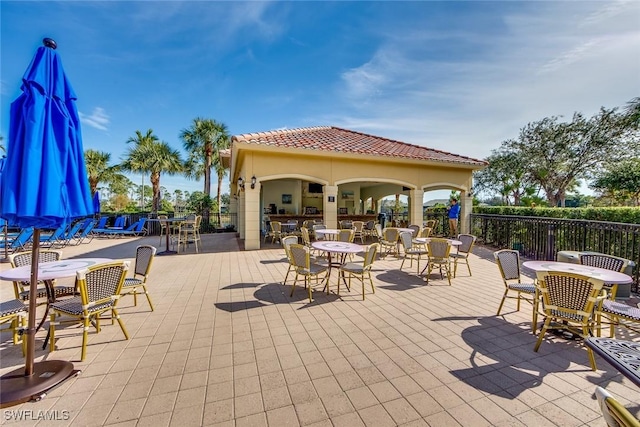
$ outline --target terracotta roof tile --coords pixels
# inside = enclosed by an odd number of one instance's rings
[[[252,133],[233,136],[232,141],[251,144],[289,148],[348,153],[355,153],[386,157],[459,163],[483,166],[488,164],[481,160],[420,146],[330,126],[313,127]]]

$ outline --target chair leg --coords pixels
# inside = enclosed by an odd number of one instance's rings
[[[504,294],[503,295],[500,305],[499,304],[498,310],[496,315],[499,316],[504,303],[507,297],[507,295],[509,291],[510,290],[506,289]]]
[[[81,361],[84,361],[86,356],[86,349],[88,337],[89,326],[90,322],[90,318],[88,316],[83,318],[83,337],[81,351]]]
[[[537,341],[534,348],[534,351],[537,352],[543,340],[547,330],[550,325],[551,321],[551,317],[547,317],[542,328]]]
[[[309,301],[310,303],[313,301],[312,294],[312,287],[311,283],[309,279],[309,276],[305,276],[305,285],[308,286],[308,291]]]
[[[151,311],[154,311],[154,307],[152,302],[151,299],[150,295],[146,287],[146,285],[142,285],[143,289],[148,301],[149,305],[151,309]]]
[[[535,333],[536,335],[539,304],[539,297],[537,291],[534,296],[533,307],[532,331],[532,332],[535,336]]]
[[[465,261],[469,272],[469,275],[472,276],[471,270],[470,267],[468,260],[468,257]]]
[[[55,313],[51,313],[50,317],[49,336],[49,352],[53,352],[55,349],[55,330],[56,320],[55,322],[56,315]]]
[[[595,371],[597,370],[596,363],[593,351],[592,352],[591,348],[585,346],[587,350],[589,358],[590,364],[592,370]],[[585,339],[590,336],[590,331],[588,326],[584,325],[582,327],[583,335],[583,339]]]

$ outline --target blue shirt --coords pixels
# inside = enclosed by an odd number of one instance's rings
[[[450,206],[448,213],[448,218],[453,219],[457,219],[459,215],[460,209],[460,205],[456,203],[456,204]]]

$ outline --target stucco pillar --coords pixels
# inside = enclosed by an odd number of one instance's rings
[[[239,233],[239,223],[237,213],[238,215],[238,204],[237,197],[238,196],[234,195],[230,197],[229,206],[229,213],[233,215],[234,213],[236,216],[235,224],[236,229],[236,233]]]
[[[244,193],[244,235],[245,243],[244,241],[245,250],[253,250],[260,249],[260,235],[261,223],[260,200],[260,194],[261,184],[257,182],[252,190],[247,183]]]
[[[421,189],[409,190],[410,203],[409,220],[409,224],[413,224],[421,226],[423,225],[423,199],[424,191]]]
[[[461,202],[460,225],[460,232],[464,234],[470,234],[471,215],[472,211],[473,203],[473,197],[469,197],[467,193],[463,192],[461,195]]]
[[[338,228],[337,215],[337,202],[338,186],[332,186],[324,185],[323,188],[323,216],[325,224],[328,228]],[[334,202],[328,202],[331,197]]]

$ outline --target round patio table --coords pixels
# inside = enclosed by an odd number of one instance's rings
[[[327,285],[325,286],[327,290],[327,295],[329,292],[329,280],[331,276],[331,271],[334,266],[339,267],[343,264],[344,258],[347,254],[359,253],[363,251],[364,247],[355,243],[332,241],[316,241],[312,243],[312,247],[323,252],[327,252],[328,256],[328,262]],[[337,262],[332,260],[332,253],[341,254],[341,259]],[[342,277],[344,283],[349,291],[349,287],[344,277]]]
[[[165,235],[166,237],[165,250],[161,252],[155,254],[159,256],[177,254],[177,251],[173,251],[169,249],[169,229],[170,223],[175,222],[182,222],[186,220],[186,217],[180,217],[178,218],[162,218],[150,219],[147,221],[157,221],[161,223],[165,223],[167,230]]]
[[[623,273],[596,267],[588,266],[579,264],[550,261],[525,261],[522,265],[526,268],[537,272],[542,271],[556,271],[568,273],[573,273],[583,275],[592,278],[601,280],[608,284],[618,284],[631,283],[633,278]]]

